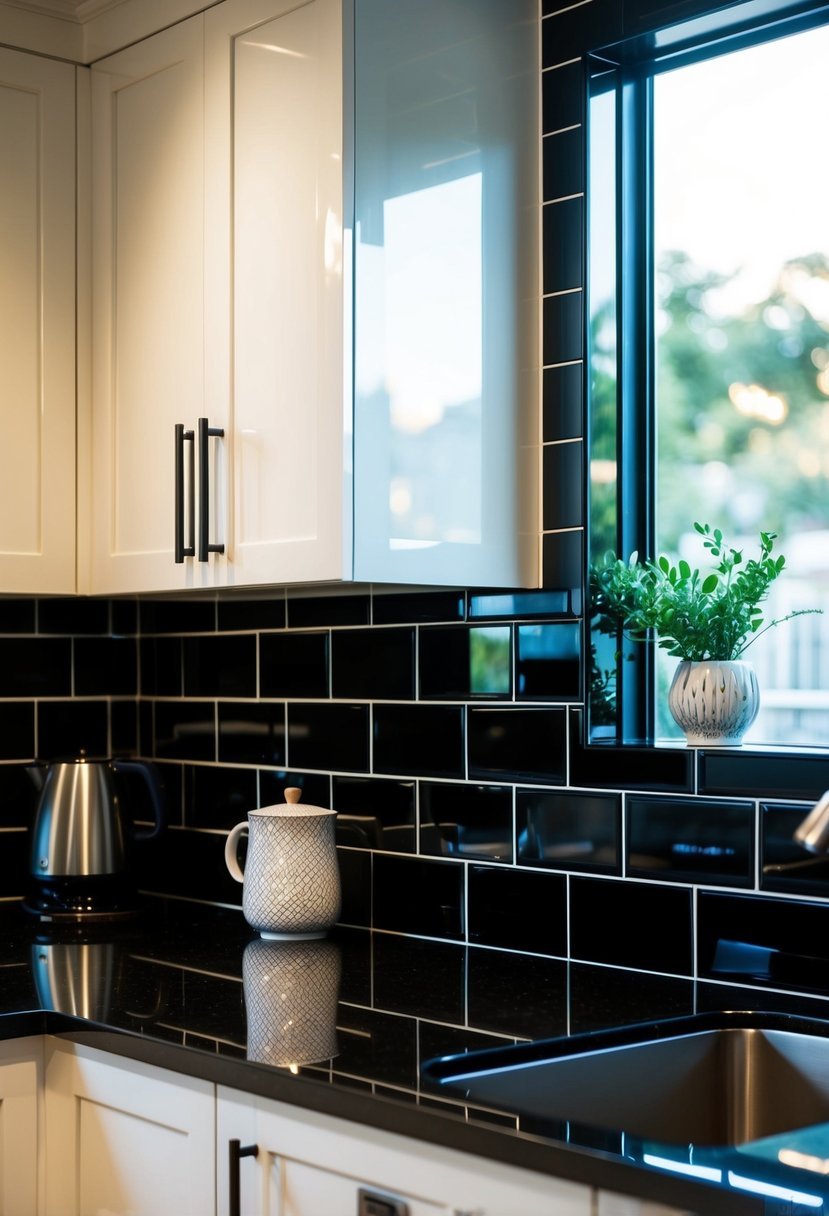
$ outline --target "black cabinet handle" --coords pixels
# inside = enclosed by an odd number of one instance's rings
[[[175,424],[175,528],[174,555],[176,564],[183,563],[185,557],[195,556],[195,505],[194,430],[185,430],[183,424]],[[184,446],[187,442],[191,443],[189,466],[189,483],[187,487],[188,512],[189,516],[188,545],[184,545],[185,488]]]
[[[210,437],[224,437],[224,428],[210,428],[207,418],[198,418],[199,450],[199,544],[198,561],[207,562],[209,553],[224,553],[225,544],[212,544],[209,540],[209,457],[208,442]]]
[[[258,1145],[247,1145],[243,1147],[239,1139],[231,1139],[228,1146],[229,1150],[229,1187],[228,1216],[241,1216],[240,1179],[240,1162],[243,1157],[258,1157]]]

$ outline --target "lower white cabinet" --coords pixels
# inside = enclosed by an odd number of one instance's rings
[[[39,1093],[42,1079],[42,1039],[9,1040],[0,1044],[0,1212],[5,1216],[31,1216],[39,1211],[38,1138]]]
[[[210,1216],[215,1208],[215,1098],[213,1084],[88,1048],[46,1039],[45,1094],[46,1216]]]

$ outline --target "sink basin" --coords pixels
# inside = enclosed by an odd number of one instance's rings
[[[442,1087],[477,1103],[512,1112],[625,1133],[651,1142],[718,1147],[735,1146],[829,1120],[829,1029],[829,1025],[778,1015],[701,1015],[655,1026],[496,1049],[431,1062],[424,1071]]]

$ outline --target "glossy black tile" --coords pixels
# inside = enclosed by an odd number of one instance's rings
[[[463,905],[464,867],[456,863],[374,854],[373,859],[373,928],[445,939],[463,939],[464,927]]]
[[[223,903],[241,908],[242,888],[229,874],[224,859],[225,834],[186,829],[177,829],[166,832],[162,847],[154,847],[158,842],[137,842],[133,851],[137,879],[141,889],[175,897]]]
[[[419,695],[425,699],[507,698],[511,695],[512,677],[512,630],[508,624],[483,626],[422,626],[419,632]]]
[[[58,597],[38,600],[38,633],[45,634],[84,635],[82,634],[107,634],[110,630],[110,601],[81,597],[61,598]]]
[[[352,847],[411,853],[416,851],[415,781],[395,781],[363,777],[334,777],[332,783],[332,806],[338,813],[336,829],[338,843]]]
[[[181,696],[183,686],[182,653],[181,638],[173,636],[159,636],[157,637],[142,637],[139,644],[140,656],[140,690],[143,696]]]
[[[783,750],[767,753],[747,749],[742,751],[700,751],[699,756],[699,792],[770,799],[791,799],[816,800],[829,786],[829,754],[790,753]]]
[[[585,188],[585,131],[583,126],[577,126],[545,136],[542,147],[543,203],[583,193]],[[582,226],[582,200],[578,198],[579,208],[573,210],[573,215],[578,215],[577,227],[572,230],[572,238],[577,250],[572,251],[565,245],[561,247],[566,259],[574,264],[575,279],[567,284],[561,283],[560,287],[583,286],[583,264],[584,236]],[[561,289],[552,285],[547,276],[547,222],[545,217],[544,229],[545,291]]]
[[[138,659],[136,639],[128,637],[105,637],[99,638],[77,637],[74,642],[74,692],[76,696],[89,695],[130,695],[136,693],[138,677],[137,664]]]
[[[583,534],[582,530],[557,533],[546,533],[542,539],[542,575],[545,587],[558,589],[565,597],[562,616],[581,616],[583,604]]]
[[[128,700],[116,701],[110,703],[110,750],[113,755],[126,756],[133,756],[137,754],[139,737],[138,732],[138,704],[134,701]]]
[[[415,631],[412,627],[402,628],[374,628],[355,630],[346,629],[336,630],[332,633],[332,695],[336,698],[399,700],[413,699],[415,694],[414,665]]]
[[[476,590],[469,592],[469,618],[477,620],[497,620],[506,618],[535,619],[567,614],[569,610],[569,598],[566,592],[561,593],[549,590],[501,592],[496,591]]]
[[[342,906],[339,920],[341,924],[367,927],[371,927],[372,901],[372,869],[373,855],[368,851],[337,848],[342,895]]]
[[[302,628],[320,626],[361,625],[368,624],[370,620],[370,597],[366,594],[356,593],[351,595],[289,597],[287,605],[288,617],[288,625],[293,628]]]
[[[774,804],[764,803],[760,805],[761,825],[761,885],[764,890],[808,894],[820,897],[829,897],[829,854],[812,854],[794,840],[794,833],[810,810],[809,804]]]
[[[34,703],[28,701],[0,703],[0,760],[32,760],[35,754],[35,711]]]
[[[543,446],[543,526],[545,530],[563,529],[582,526],[583,520],[583,442],[578,441]]]
[[[218,760],[225,763],[285,765],[285,706],[282,702],[272,703],[261,702],[248,704],[236,702],[218,704]]]
[[[687,1016],[695,1012],[695,986],[692,980],[572,963],[569,969],[570,993],[570,1033],[575,1034],[666,1018]]]
[[[259,805],[264,807],[283,803],[285,799],[285,789],[293,787],[302,790],[301,801],[307,804],[330,809],[333,805],[331,794],[331,778],[326,774],[304,773],[295,771],[287,772],[283,770],[261,770],[259,776],[260,797]]]
[[[621,38],[623,30],[622,21],[622,5],[616,0],[593,0],[575,7],[562,5],[556,0],[545,0],[544,9],[545,19],[541,22],[542,48],[542,67],[546,68],[569,61],[600,45],[605,46]]]
[[[566,711],[562,709],[494,709],[471,706],[468,711],[468,757],[470,778],[508,778],[514,780],[532,780],[555,785],[564,784],[566,777]]]
[[[12,597],[0,599],[0,635],[9,633],[18,634],[34,634],[36,630],[36,601],[32,599]]]
[[[413,591],[388,594],[374,593],[372,603],[372,620],[374,624],[404,624],[409,623],[462,621],[465,616],[465,592],[461,590],[453,591],[421,592]]]
[[[563,876],[503,868],[495,866],[470,866],[468,873],[468,931],[470,943],[565,957],[567,952],[567,915],[566,880]]]
[[[627,871],[630,875],[673,881],[749,887],[754,885],[754,856],[755,816],[753,803],[730,803],[700,798],[653,798],[627,796]]]
[[[375,772],[418,776],[453,777],[462,778],[465,774],[463,747],[464,709],[459,706],[427,705],[381,705],[373,707],[374,733],[373,763]]]
[[[547,296],[543,302],[543,360],[545,365],[563,363],[582,359],[584,354],[583,335],[583,292],[578,290],[559,295]]]
[[[67,696],[71,694],[71,638],[15,638],[0,639],[0,697]]]
[[[168,826],[180,827],[184,824],[183,807],[183,792],[185,765],[152,762],[153,771],[158,783]],[[128,809],[135,817],[146,818],[146,796],[142,790],[140,800],[134,797]]]
[[[378,1081],[391,1085],[416,1086],[418,1071],[416,1024],[414,1019],[340,1004],[337,1020],[339,1053],[334,1062],[335,1071],[372,1081]]]
[[[692,894],[690,890],[636,882],[622,882],[573,876],[570,880],[570,950],[572,959],[688,976],[692,973]]]
[[[697,925],[698,971],[701,978],[718,979],[821,994],[829,993],[829,904],[760,896],[730,895],[699,891]]]
[[[154,703],[153,756],[160,759],[216,760],[216,739],[215,706],[209,702],[168,702],[160,701]],[[143,743],[143,728],[142,724],[142,747]]]
[[[516,833],[520,864],[556,869],[616,874],[621,873],[621,794],[559,792],[519,789],[516,793]]]
[[[583,401],[584,364],[580,362],[543,369],[543,439],[544,443],[566,439],[581,438],[584,432]]]
[[[582,742],[582,710],[572,708],[570,723],[570,784],[574,786],[607,787],[619,790],[654,790],[666,792],[693,793],[693,774],[694,752],[684,749],[621,747],[597,745],[585,747]]]
[[[247,813],[258,806],[257,788],[257,774],[255,770],[209,766],[188,766],[184,773],[183,793],[184,823],[186,827],[230,830],[236,823],[247,820]]]
[[[212,601],[186,599],[181,601],[165,600],[151,600],[139,601],[139,625],[141,634],[213,632],[216,624],[216,604]]]
[[[544,134],[576,125],[583,121],[584,107],[584,98],[583,64],[578,61],[544,72],[542,76],[542,130]]]
[[[7,830],[0,833],[0,842],[3,853],[3,865],[0,871],[0,898],[20,898],[25,894],[27,885],[27,875],[29,871],[29,832],[14,830]],[[4,975],[4,989],[7,980]],[[12,969],[4,968],[5,973]]]
[[[329,631],[310,631],[262,635],[259,644],[260,695],[270,697],[327,698],[329,694]]]
[[[106,757],[109,752],[108,727],[108,707],[106,701],[42,701],[37,706],[38,758],[42,760],[71,759],[78,757],[83,750],[89,757]]]
[[[252,636],[239,635],[184,638],[183,643],[184,696],[255,697],[257,692],[256,661],[256,639]]]
[[[138,749],[141,755],[154,756],[154,702],[142,699],[138,703],[137,723],[138,727]]]
[[[422,853],[473,860],[485,860],[511,862],[513,858],[513,833],[512,792],[508,787],[467,784],[441,784],[422,781],[420,785],[420,844]]]
[[[124,636],[135,635],[138,631],[138,601],[128,599],[117,599],[112,601],[110,607],[111,631],[114,636]]]
[[[365,705],[327,704],[288,704],[288,762],[291,767],[303,769],[322,769],[346,771],[367,771],[369,767],[369,707]]]
[[[465,951],[464,946],[446,943],[411,941],[391,935],[376,934],[373,943],[374,995],[373,1004],[378,1009],[423,1018],[462,1024],[465,1019]]]
[[[245,600],[241,599],[219,600],[217,604],[217,623],[219,631],[242,631],[280,629],[286,625],[286,603],[283,596],[273,598]]]
[[[543,284],[545,293],[566,291],[583,286],[584,276],[583,260],[584,254],[584,203],[581,197],[545,203],[542,211],[543,229]],[[555,136],[545,141],[545,148],[553,140],[557,141],[565,137]]]
[[[44,773],[27,765],[17,764],[1,764],[0,769],[0,826],[5,828],[16,827],[30,827],[39,796],[40,788]]]
[[[581,691],[581,626],[579,622],[556,622],[541,624],[524,624],[516,626],[516,697],[520,700],[565,700],[579,698]]]
[[[568,1017],[568,967],[564,961],[472,948],[468,950],[467,971],[467,1003],[469,1024],[479,1029],[529,1038],[550,1037],[567,1033]]]

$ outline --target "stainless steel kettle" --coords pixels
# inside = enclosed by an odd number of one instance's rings
[[[141,762],[124,760],[90,760],[82,753],[77,760],[47,765],[44,777],[40,769],[29,769],[35,781],[43,780],[32,833],[31,866],[31,889],[24,906],[44,920],[62,917],[118,916],[134,911],[135,895],[127,874],[125,831],[114,776],[135,773],[145,782],[154,821],[150,828],[130,832],[131,839],[150,839],[159,834],[164,825],[163,802],[153,768]]]

